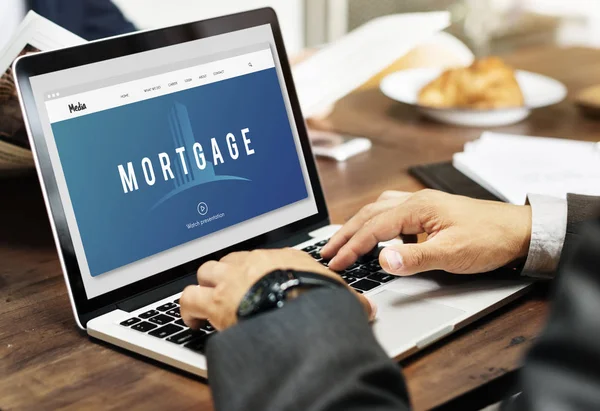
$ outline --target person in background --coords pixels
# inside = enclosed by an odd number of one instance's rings
[[[117,7],[109,0],[0,0],[0,51],[8,44],[28,11],[32,10],[61,26],[87,40],[93,40],[134,31],[135,27],[125,18]],[[28,147],[28,143],[11,68],[0,74],[0,140],[4,140],[22,147]],[[23,53],[36,51],[31,46],[27,46]]]
[[[106,37],[123,34],[135,31],[134,25],[126,19],[118,8],[109,0],[28,0],[27,2],[30,9],[60,25],[70,31],[88,40],[94,40]]]
[[[374,316],[374,310],[361,295],[353,294],[337,275],[301,251],[285,249],[233,253],[220,260],[205,263],[198,270],[198,286],[187,287],[180,299],[182,319],[194,329],[200,319],[208,319],[220,332],[208,341],[207,356],[214,401],[217,410],[406,410],[410,409],[410,400],[401,371],[377,343],[367,321]],[[423,243],[396,246],[382,250],[379,261],[385,269],[400,275],[410,275],[423,270],[441,269],[464,274],[488,271],[519,259],[535,259],[541,268],[559,265],[556,291],[547,326],[526,357],[521,374],[521,393],[502,404],[504,410],[600,410],[600,298],[600,198],[570,195],[567,201],[544,207],[535,206],[533,220],[531,206],[521,206],[478,200],[428,190],[413,194],[389,192],[349,221],[322,252],[336,258],[329,263],[343,267],[370,250],[378,242],[404,234],[428,234]],[[296,289],[280,307],[254,313],[248,310],[247,291],[260,280],[268,280],[274,271],[309,272],[338,281],[340,285]],[[565,213],[565,221],[559,220],[560,224],[544,224],[552,215],[552,210]],[[559,243],[562,250],[557,263],[554,254]],[[532,257],[531,248],[542,252]]]
[[[127,20],[116,6],[109,0],[1,0],[0,5],[0,50],[4,48],[29,10],[32,10],[74,33],[88,40],[94,40],[105,37],[127,33],[135,30],[134,25]]]

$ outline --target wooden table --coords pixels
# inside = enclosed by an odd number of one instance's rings
[[[21,178],[0,180],[0,409],[78,409],[211,410],[212,404],[208,386],[198,380],[106,346],[90,342],[75,326],[39,188],[35,175]],[[392,102],[375,89],[356,92],[339,103],[329,119],[338,130],[371,137],[374,144],[373,150],[342,164],[319,160],[319,168],[333,222],[342,223],[366,203],[374,200],[384,189],[417,190],[423,186],[406,173],[410,165],[449,160],[468,141],[478,137],[481,130],[447,126],[423,120],[410,108]],[[532,293],[403,362],[404,369],[415,409],[428,409],[477,387],[518,367],[521,357],[541,329],[547,310],[546,294],[543,290]],[[527,121],[499,130],[507,132],[592,140],[600,140],[600,123],[582,118],[573,106],[572,97],[581,88],[600,83],[600,51],[578,48],[565,49],[546,48],[523,50],[506,58],[517,67],[549,75],[566,83],[570,92],[568,100],[556,106],[536,111]]]

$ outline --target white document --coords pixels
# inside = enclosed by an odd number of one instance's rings
[[[34,164],[31,151],[25,148],[27,144],[18,101],[12,75],[11,65],[18,56],[31,52],[51,50],[85,43],[84,39],[55,24],[31,10],[26,16],[14,35],[0,52],[0,139],[0,173],[4,173],[9,170],[13,171],[33,168]]]
[[[446,12],[433,12],[429,13],[412,13],[391,15],[375,19],[358,28],[347,35],[321,49],[313,56],[295,66],[293,70],[294,78],[304,116],[309,117],[321,114],[330,108],[335,102],[363,84],[410,51],[416,46],[450,25],[450,14]]]
[[[367,151],[373,146],[369,139],[362,137],[351,136],[318,130],[309,130],[309,139],[310,137],[313,153],[318,156],[334,159],[339,162],[343,162],[352,157]]]
[[[15,59],[29,46],[40,51],[52,50],[82,44],[86,42],[84,39],[78,36],[56,24],[30,10],[12,38],[0,52],[0,72],[5,72],[12,64]]]
[[[465,145],[464,152],[455,154],[453,158],[454,167],[498,197],[513,204],[524,204],[527,194],[541,194],[564,198],[569,193],[592,195],[600,195],[600,147],[598,143],[577,141],[553,138],[522,136],[485,132],[479,140]]]

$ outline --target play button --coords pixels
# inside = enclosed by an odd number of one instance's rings
[[[203,216],[207,214],[208,212],[208,207],[206,203],[202,202],[200,202],[197,207],[197,210],[199,214]]]

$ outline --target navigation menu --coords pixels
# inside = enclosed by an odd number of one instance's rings
[[[45,102],[50,122],[53,123],[136,102],[224,80],[268,69],[275,66],[273,56],[270,49],[266,49],[245,54],[192,67],[98,89],[50,100]],[[85,106],[86,110],[77,110],[69,109],[69,107],[80,103]]]

